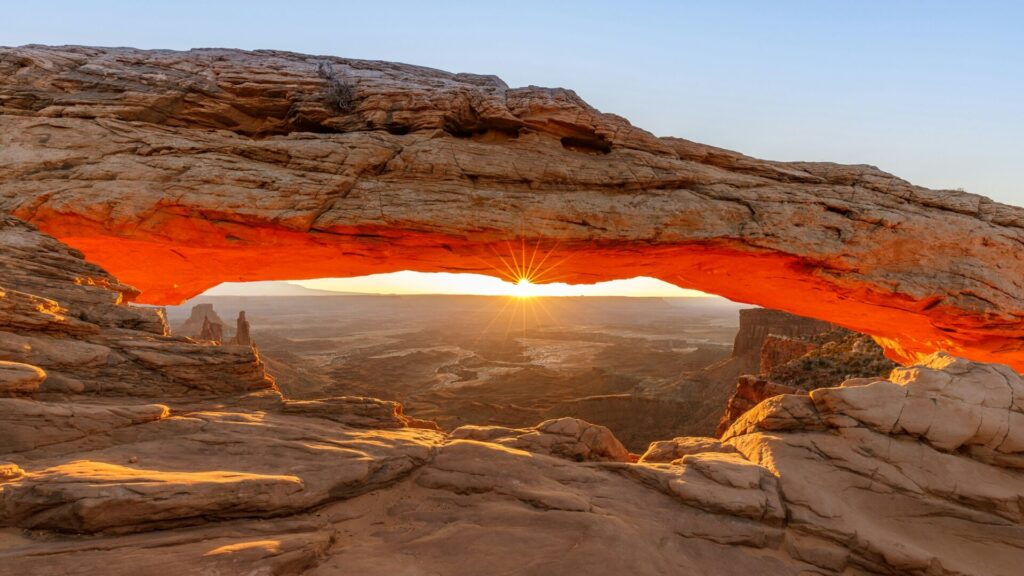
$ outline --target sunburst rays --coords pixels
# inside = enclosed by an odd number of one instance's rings
[[[559,259],[555,258],[560,242],[556,241],[543,250],[540,241],[533,242],[530,247],[524,237],[516,241],[506,240],[502,249],[501,245],[491,247],[494,258],[490,262],[484,261],[488,268],[514,287],[500,309],[480,334],[480,339],[504,318],[505,324],[503,340],[508,341],[510,335],[517,331],[524,339],[531,325],[538,326],[546,319],[556,326],[562,325],[545,304],[542,297],[544,293],[543,284],[561,281],[566,275],[559,273],[559,267],[570,258],[571,254]]]

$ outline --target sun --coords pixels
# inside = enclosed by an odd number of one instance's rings
[[[537,285],[532,283],[529,278],[521,277],[515,282],[513,290],[513,295],[518,298],[526,298],[536,296],[537,290]]]

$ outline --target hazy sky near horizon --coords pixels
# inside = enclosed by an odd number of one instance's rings
[[[935,0],[789,1],[497,1],[458,2],[453,0],[372,2],[184,0],[174,2],[102,1],[85,2],[39,0],[4,4],[0,44],[77,44],[179,49],[198,47],[270,48],[317,54],[407,62],[452,71],[496,74],[512,85],[568,86],[601,111],[613,112],[658,135],[677,136],[775,160],[816,160],[870,164],[931,188],[961,188],[1021,207],[1024,203],[1021,173],[1024,130],[1024,2],[984,0],[969,2]]]

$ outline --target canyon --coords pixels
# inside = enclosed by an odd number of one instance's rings
[[[506,297],[425,295],[365,295],[329,296],[203,296],[165,311],[173,334],[188,336],[200,313],[231,318],[244,309],[253,321],[253,337],[263,362],[285,397],[309,400],[325,396],[365,396],[400,402],[411,416],[434,421],[445,431],[467,424],[526,427],[551,418],[571,416],[608,427],[629,450],[642,453],[651,441],[682,435],[711,435],[743,364],[754,355],[742,354],[734,360],[730,352],[737,329],[737,304],[720,299],[607,297],[510,299]],[[760,329],[761,324],[744,321],[741,333]]]
[[[567,89],[509,88],[496,77],[449,73],[406,65],[267,51],[199,50],[188,52],[34,46],[0,49],[0,471],[0,574],[161,574],[167,571],[212,574],[544,574],[584,571],[600,574],[1017,574],[1024,555],[1024,408],[1021,244],[1024,210],[965,193],[922,189],[872,167],[770,162],[674,138],[657,138],[612,115],[599,113]],[[755,402],[732,415],[717,437],[666,437],[633,454],[607,427],[569,416],[526,425],[464,424],[444,430],[390,400],[358,396],[288,397],[272,379],[256,343],[212,342],[172,334],[163,310],[132,303],[175,304],[221,282],[366,274],[399,269],[536,274],[538,279],[584,282],[644,275],[823,321],[782,337],[798,341],[841,326],[868,335],[899,365],[886,376],[809,382],[814,352],[764,331],[740,340],[721,370],[785,379],[792,393],[775,394],[748,380]],[[855,335],[836,339],[829,350],[878,361]],[[556,267],[530,266],[534,252]]]

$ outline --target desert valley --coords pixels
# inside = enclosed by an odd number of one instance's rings
[[[850,340],[856,335],[834,326],[773,311],[757,310],[717,298],[505,297],[426,295],[337,295],[294,287],[292,296],[201,296],[165,311],[174,335],[200,338],[204,318],[223,326],[224,342],[234,337],[233,319],[245,310],[262,360],[281,392],[293,400],[340,396],[365,396],[398,401],[410,417],[434,421],[448,431],[463,425],[496,425],[518,428],[566,415],[608,427],[632,452],[642,453],[652,441],[686,435],[711,437],[720,423],[739,376],[773,371],[775,383],[808,388],[792,375],[781,375],[783,365],[817,385],[853,377],[884,376],[895,366],[870,339],[861,337],[864,354],[819,349],[824,343]],[[831,363],[799,368],[797,361],[813,351]]]

